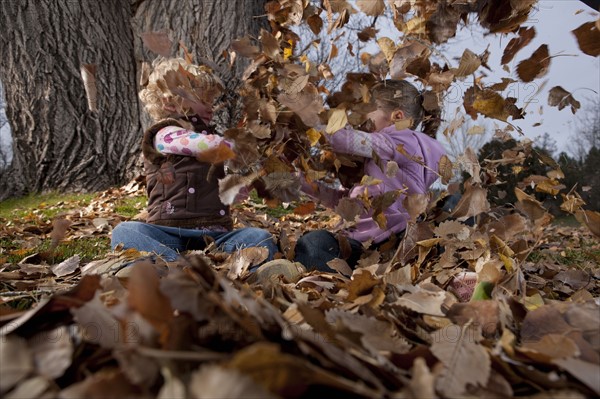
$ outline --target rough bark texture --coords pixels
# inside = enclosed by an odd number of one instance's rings
[[[7,116],[12,128],[14,157],[10,167],[0,171],[0,199],[53,189],[64,190],[98,190],[126,182],[136,173],[140,150],[139,145],[142,129],[150,120],[141,110],[137,96],[140,66],[143,61],[152,61],[156,56],[143,47],[140,34],[149,31],[168,30],[176,44],[181,39],[198,61],[209,60],[219,65],[218,70],[235,99],[236,77],[245,66],[241,64],[230,70],[222,53],[232,40],[248,33],[256,35],[267,22],[264,16],[264,0],[103,0],[9,0],[0,2],[0,78],[5,85]],[[81,64],[97,64],[98,112],[89,112],[80,71]],[[232,107],[220,114],[223,125],[229,125]],[[182,54],[173,45],[173,55]]]
[[[128,3],[118,0],[19,0],[21,1],[0,1],[0,78],[5,84],[7,115],[12,127],[14,156],[12,164],[0,177],[0,198],[53,189],[64,190],[99,190],[124,181],[129,175],[138,153],[141,130],[135,82],[136,69],[133,61],[133,39],[130,22],[131,10]],[[80,64],[97,64],[98,113],[89,112],[80,72]]]
[[[140,61],[151,62],[158,56],[144,47],[140,35],[145,32],[167,31],[174,44],[172,50],[172,56],[182,56],[178,43],[182,41],[194,57],[194,61],[201,63],[206,61],[216,64],[218,73],[228,88],[224,101],[227,107],[215,116],[221,126],[230,126],[234,123],[239,97],[236,90],[240,83],[239,79],[247,63],[239,59],[233,69],[229,69],[229,60],[222,55],[228,48],[231,42],[248,34],[257,37],[261,27],[267,28],[268,24],[264,6],[267,0],[198,0],[170,1],[138,0],[133,2],[133,19],[132,24],[134,32],[136,58]],[[150,121],[145,120],[145,125]]]

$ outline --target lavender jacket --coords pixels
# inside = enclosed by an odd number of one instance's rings
[[[364,167],[364,173],[382,182],[378,184],[366,187],[361,185],[356,185],[350,189],[349,197],[359,197],[367,187],[369,196],[373,197],[388,191],[397,190],[406,190],[384,213],[387,223],[387,230],[382,230],[372,218],[372,213],[368,212],[360,216],[356,225],[348,232],[350,237],[362,242],[372,239],[376,243],[383,241],[391,235],[399,232],[405,229],[409,218],[408,212],[402,205],[403,201],[407,194],[427,193],[430,187],[438,177],[438,164],[445,151],[439,142],[423,133],[406,129],[399,131],[392,125],[372,134],[352,129],[341,129],[328,138],[334,151],[343,153],[363,156],[367,158]],[[399,167],[399,171],[392,177],[386,176],[386,166],[388,161],[395,161]],[[403,146],[405,155],[397,149],[399,145]],[[373,159],[373,153],[377,154],[378,160]],[[340,192],[339,200],[344,193]]]

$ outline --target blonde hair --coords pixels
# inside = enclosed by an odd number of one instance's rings
[[[209,67],[202,65],[198,66],[191,64],[180,58],[160,58],[153,63],[153,70],[148,79],[148,83],[144,89],[140,90],[139,96],[146,110],[155,121],[172,116],[173,112],[165,109],[170,106],[175,109],[181,109],[181,103],[185,98],[196,102],[201,101],[210,105],[224,91],[224,86],[219,78],[215,76]]]
[[[411,128],[416,129],[419,124],[423,121],[423,132],[434,138],[435,134],[440,124],[440,114],[435,112],[428,112],[423,106],[423,95],[414,85],[407,81],[389,79],[374,85],[371,90],[373,98],[377,103],[381,107],[391,111],[396,109],[400,109],[404,112],[405,116],[413,121]]]

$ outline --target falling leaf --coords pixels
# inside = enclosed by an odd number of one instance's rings
[[[68,230],[71,225],[71,221],[67,219],[62,218],[58,218],[52,221],[52,226],[53,224],[53,229],[50,235],[51,241],[50,250],[54,250],[58,245],[65,237]]]
[[[487,199],[487,190],[481,187],[471,186],[472,187],[467,187],[464,193],[461,197],[458,203],[453,210],[451,214],[452,216],[457,218],[460,220],[481,214],[481,213],[489,211],[490,205]]]
[[[250,247],[235,251],[230,255],[227,276],[232,279],[240,277],[247,271],[249,267],[258,265],[268,258],[268,250],[264,247]]]
[[[536,31],[534,27],[520,27],[517,33],[518,37],[511,39],[505,49],[501,61],[502,65],[509,63],[513,59],[517,52],[529,44],[536,34]]]
[[[553,106],[557,106],[560,111],[568,105],[570,105],[572,113],[575,114],[581,105],[579,101],[575,100],[571,93],[567,91],[560,86],[554,86],[549,92],[548,105]]]
[[[438,163],[438,172],[442,179],[442,184],[448,184],[451,179],[452,179],[453,175],[453,165],[451,160],[444,154],[440,159]]]
[[[318,125],[320,122],[318,115],[323,109],[323,103],[317,89],[309,82],[301,93],[293,94],[282,93],[277,97],[278,101],[298,115],[307,126],[312,127]]]
[[[329,134],[333,134],[339,130],[343,129],[348,123],[348,117],[345,108],[337,108],[332,110],[331,114],[329,118],[327,126],[325,131]]]
[[[583,210],[575,213],[576,217],[579,222],[586,225],[589,229],[596,237],[600,237],[600,213],[595,211],[587,210]]]
[[[313,202],[307,202],[300,205],[293,209],[293,212],[298,215],[308,215],[314,213],[314,212],[316,208],[316,204]]]
[[[457,68],[452,69],[453,74],[457,77],[465,77],[475,72],[481,65],[481,61],[478,56],[469,49],[465,49],[461,57],[459,65]]]
[[[82,64],[80,70],[80,71],[84,85],[89,110],[93,112],[98,112],[97,103],[97,99],[96,74],[97,66],[93,64]]]
[[[385,10],[385,5],[384,0],[357,0],[356,4],[359,9],[367,15],[372,16],[378,16],[383,14]]]
[[[311,128],[306,132],[308,139],[309,137],[310,144],[311,146],[315,146],[318,142],[321,137],[321,133],[317,130],[313,128]]]
[[[354,198],[349,198],[345,197],[340,200],[335,208],[335,212],[341,216],[345,220],[350,222],[354,221],[357,216],[361,215],[364,209],[360,201]]]
[[[520,79],[524,82],[530,82],[537,78],[544,76],[547,73],[551,58],[550,59],[548,46],[544,43],[532,54],[530,58],[520,62],[517,66],[517,73]]]
[[[140,35],[145,46],[153,52],[166,58],[171,57],[171,51],[173,43],[169,38],[167,32],[145,32]]]
[[[323,21],[319,15],[315,14],[307,18],[307,23],[312,32],[316,35],[319,35],[322,29],[323,25]]]
[[[223,141],[217,146],[201,152],[196,156],[197,161],[213,164],[219,164],[236,157],[235,152]],[[267,129],[270,134],[270,131],[267,127]]]
[[[259,54],[259,48],[252,43],[252,39],[247,36],[240,39],[236,40],[231,43],[231,47],[233,51],[234,51],[239,55],[243,57],[252,58]]]
[[[579,47],[581,51],[588,55],[595,57],[600,55],[600,30],[596,22],[588,22],[583,24],[571,32],[576,36]]]

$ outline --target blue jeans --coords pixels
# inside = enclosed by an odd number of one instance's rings
[[[272,235],[268,232],[259,228],[249,227],[226,232],[170,227],[132,221],[119,223],[112,232],[111,245],[113,251],[118,244],[123,244],[125,249],[134,248],[138,250],[154,253],[167,261],[175,261],[180,252],[191,250],[202,250],[206,245],[204,236],[212,238],[219,249],[229,253],[248,247],[266,247],[270,253],[267,260],[272,260],[274,255],[278,250]]]
[[[326,230],[315,230],[306,233],[298,239],[295,249],[295,256],[294,261],[299,262],[305,266],[308,270],[317,270],[327,272],[336,272],[327,265],[326,263],[336,258],[342,258],[341,248],[337,239],[334,234]],[[350,267],[354,268],[359,260],[363,250],[362,244],[358,241],[347,237],[350,246],[351,252],[346,260]]]

